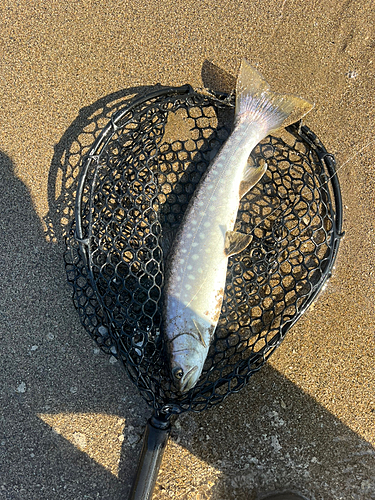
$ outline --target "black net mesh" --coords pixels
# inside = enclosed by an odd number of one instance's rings
[[[180,224],[190,198],[203,173],[229,134],[234,114],[232,100],[216,94],[200,94],[185,86],[180,88],[159,89],[148,96],[137,99],[113,115],[96,140],[83,164],[77,194],[75,219],[68,237],[65,257],[68,280],[72,285],[74,301],[84,327],[101,348],[121,360],[140,393],[156,412],[171,414],[190,410],[199,411],[221,402],[228,394],[240,390],[282,341],[287,331],[314,299],[328,277],[336,256],[341,226],[341,198],[333,158],[309,129],[292,126],[278,137],[269,136],[256,147],[252,154],[253,163],[267,161],[268,169],[261,181],[241,200],[235,230],[253,234],[253,241],[249,248],[229,259],[225,294],[220,318],[201,378],[192,390],[181,396],[174,387],[169,372],[161,316],[165,253],[163,238]]]

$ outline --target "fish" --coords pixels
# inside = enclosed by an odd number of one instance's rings
[[[236,85],[235,117],[232,132],[208,167],[191,198],[166,260],[166,274],[163,295],[163,309],[162,318],[172,381],[178,392],[183,394],[194,388],[200,378],[221,312],[227,272],[228,258],[243,251],[251,244],[252,235],[239,232],[234,230],[240,200],[259,182],[267,168],[266,164],[255,166],[249,162],[250,153],[259,142],[272,132],[298,121],[314,107],[312,103],[298,96],[273,92],[259,72],[243,58]]]

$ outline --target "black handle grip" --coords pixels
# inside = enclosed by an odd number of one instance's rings
[[[129,500],[150,500],[154,489],[158,473],[171,428],[170,422],[161,420],[156,417],[152,417],[147,423],[143,439],[143,445],[136,474],[130,494]]]

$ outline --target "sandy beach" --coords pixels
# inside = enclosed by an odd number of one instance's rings
[[[241,0],[138,2],[132,1],[4,1],[0,6],[0,242],[0,387],[0,500],[127,499],[141,446],[141,435],[151,411],[129,380],[119,362],[101,352],[85,331],[74,308],[64,268],[64,235],[70,215],[61,209],[70,205],[68,178],[76,179],[79,159],[93,139],[92,116],[101,111],[101,127],[132,93],[156,84],[205,86],[231,92],[243,56],[279,91],[298,94],[316,104],[304,120],[336,158],[343,200],[345,237],[341,242],[335,270],[323,293],[291,330],[265,367],[253,377],[246,388],[209,412],[182,415],[171,433],[153,499],[255,500],[266,493],[288,489],[302,493],[310,500],[375,500],[375,141],[371,126],[375,116],[375,11],[371,0],[329,2],[285,0],[245,2]],[[64,161],[69,151],[70,167]]]

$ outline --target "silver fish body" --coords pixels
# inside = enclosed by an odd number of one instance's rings
[[[164,295],[163,323],[167,342],[173,379],[180,392],[184,393],[194,387],[200,377],[220,314],[224,293],[228,260],[229,256],[239,253],[251,243],[252,235],[233,232],[240,200],[262,177],[266,167],[248,167],[248,158],[254,147],[273,130],[294,117],[296,105],[302,109],[298,116],[305,114],[313,106],[298,97],[271,93],[264,79],[247,62],[243,60],[237,85],[236,122],[231,134],[209,167],[190,202],[170,253]]]

